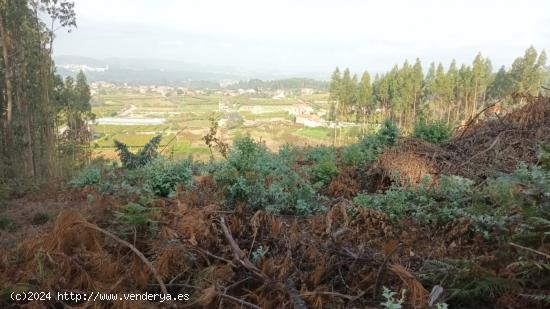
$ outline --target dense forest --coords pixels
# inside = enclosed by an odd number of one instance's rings
[[[363,73],[360,79],[347,68],[341,73],[338,67],[331,76],[330,89],[330,96],[333,103],[332,119],[360,120],[366,118],[378,108],[382,108],[386,115],[407,132],[411,130],[413,126],[419,119],[443,122],[447,125],[455,127],[475,115],[486,107],[495,105],[500,109],[505,108],[514,101],[509,97],[514,93],[521,93],[535,95],[549,90],[542,86],[548,82],[549,75],[546,66],[547,56],[544,50],[538,54],[535,48],[529,47],[523,56],[516,59],[509,68],[502,66],[495,72],[490,59],[479,53],[470,65],[463,64],[459,67],[454,59],[447,69],[440,63],[430,63],[426,74],[419,58],[412,64],[405,61],[401,67],[396,65],[388,72],[371,76],[367,71]]]
[[[70,30],[77,26],[72,2],[52,0],[28,1],[10,1],[0,1],[0,25],[2,60],[0,64],[0,128],[0,187],[9,187],[19,190],[23,190],[52,178],[66,176],[86,160],[85,155],[88,140],[85,119],[91,117],[90,92],[84,74],[80,73],[76,79],[68,78],[64,81],[56,74],[52,56],[53,45],[56,31]]]

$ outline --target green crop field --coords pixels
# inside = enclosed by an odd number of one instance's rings
[[[293,123],[296,116],[290,113],[298,106],[309,105],[315,113],[328,111],[327,95],[323,94],[275,99],[262,97],[209,95],[205,94],[191,96],[177,95],[163,96],[158,94],[129,92],[122,90],[112,90],[107,94],[95,95],[92,111],[100,123],[104,117],[122,121],[129,119],[127,124],[96,124],[92,126],[94,137],[92,147],[96,155],[114,156],[114,140],[118,140],[136,149],[141,147],[157,134],[162,134],[161,146],[169,144],[164,151],[176,157],[191,155],[200,158],[207,158],[210,152],[202,139],[211,125],[211,118],[224,119],[228,117],[241,117],[241,121],[231,122],[231,126],[219,128],[221,136],[229,143],[236,138],[249,135],[265,142],[268,147],[275,150],[282,145],[289,143],[305,145],[329,144],[333,141],[331,129],[322,127],[312,128]],[[341,133],[345,138],[337,140],[341,143],[355,140],[356,133],[348,129],[342,129]],[[131,121],[141,121],[138,119],[164,119],[164,124],[136,124],[130,125]],[[220,101],[223,108],[220,112]]]

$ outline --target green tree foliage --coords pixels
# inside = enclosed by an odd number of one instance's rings
[[[399,134],[399,130],[393,122],[387,119],[377,133],[365,136],[359,143],[350,145],[346,147],[342,150],[342,160],[345,165],[358,166],[366,166],[376,160],[386,146],[394,145],[397,141]]]
[[[58,155],[59,139],[57,129],[64,125],[58,116],[62,112],[59,87],[63,88],[55,74],[51,55],[53,46],[54,31],[61,28],[70,29],[76,25],[73,3],[65,0],[43,0],[39,1],[17,0],[0,1],[0,39],[2,58],[0,62],[0,85],[2,90],[0,97],[0,154],[0,179],[9,179],[15,188],[24,188],[60,174]],[[40,18],[46,15],[48,19],[48,27]]]
[[[507,97],[507,96],[511,95],[514,90],[514,81],[513,77],[510,72],[506,70],[505,66],[502,66],[495,75],[493,83],[490,86],[488,90],[488,98],[494,100]]]
[[[329,115],[329,120],[335,121],[336,119],[337,112],[339,101],[341,100],[340,93],[341,95],[342,79],[341,74],[339,68],[337,67],[331,76],[331,81],[329,87],[329,100],[331,104]]]
[[[193,169],[193,162],[190,158],[188,159],[174,162],[159,158],[145,165],[144,172],[144,187],[155,195],[165,197],[174,192],[178,184],[190,185],[192,181]]]
[[[73,170],[79,168],[85,164],[89,163],[90,153],[89,147],[91,139],[91,133],[88,127],[88,121],[94,120],[95,116],[91,111],[91,96],[89,87],[84,73],[81,70],[77,75],[76,81],[70,76],[66,78],[64,83],[59,85],[58,91],[60,92],[58,98],[58,103],[61,110],[60,115],[65,119],[66,125],[59,139],[59,154],[65,164],[63,166],[67,173],[72,174]]]
[[[132,153],[129,149],[127,145],[119,141],[115,140],[114,143],[115,146],[122,164],[125,168],[132,169],[144,166],[150,162],[158,156],[157,149],[160,143],[162,136],[159,134],[152,138],[149,142],[145,144],[143,148],[139,150],[137,154]]]
[[[425,76],[419,59],[412,65],[406,60],[401,67],[395,65],[386,73],[376,74],[372,83],[368,72],[364,72],[360,81],[357,84],[348,68],[341,74],[338,68],[334,71],[329,86],[331,105],[331,120],[349,120],[355,112],[356,120],[368,119],[369,114],[377,113],[375,106],[382,106],[384,115],[396,123],[406,133],[411,132],[419,117],[432,121],[444,122],[449,126],[456,126],[474,116],[489,104],[499,100],[508,103],[514,102],[509,97],[515,91],[536,95],[543,89],[543,94],[550,90],[545,90],[541,87],[549,77],[546,68],[546,54],[543,50],[540,54],[531,46],[523,56],[515,60],[510,69],[503,67],[494,73],[491,60],[478,53],[470,65],[463,64],[459,67],[454,59],[447,68],[441,63],[431,62]]]
[[[435,144],[443,144],[447,142],[449,138],[450,132],[449,127],[445,124],[441,122],[427,122],[421,120],[415,124],[412,134],[413,137],[419,138]]]
[[[537,95],[540,91],[540,87],[543,83],[545,78],[545,68],[544,68],[547,59],[545,51],[542,51],[539,56],[534,47],[530,47],[526,51],[523,57],[517,58],[513,63],[510,72],[513,82],[513,90],[515,91],[533,95]]]

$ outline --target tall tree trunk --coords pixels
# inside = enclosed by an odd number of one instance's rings
[[[4,18],[0,13],[0,33],[2,40],[2,51],[5,70],[4,71],[5,79],[7,107],[6,110],[6,122],[8,137],[8,142],[11,143],[12,139],[12,128],[13,106],[13,96],[12,75],[11,62],[10,64],[8,45],[9,47],[9,37],[4,25]]]
[[[52,55],[53,53],[53,34],[55,19],[52,19],[49,34],[49,48],[47,48],[40,43],[43,40],[39,37],[38,42],[38,48],[39,54],[43,56],[39,70],[42,82],[41,85],[43,104],[46,106],[45,111],[48,119],[55,119],[55,111],[50,101],[49,91],[50,89],[50,82],[54,72]],[[57,169],[56,158],[57,154],[56,150],[57,140],[57,132],[55,122],[46,120],[44,124],[44,129],[46,137],[46,148],[47,170],[45,174],[50,177],[51,177],[59,173]],[[38,29],[40,29],[40,20],[38,14],[38,9],[35,5],[34,9],[35,21]]]
[[[32,183],[32,179],[35,175],[34,158],[33,147],[33,143],[31,135],[31,118],[32,112],[29,108],[30,102],[24,95],[24,90],[18,87],[19,91],[18,98],[18,103],[20,111],[22,114],[21,116],[24,127],[24,143],[25,151],[24,157],[26,169],[25,173],[28,178]],[[19,71],[21,74],[21,80],[25,81],[27,80],[27,76],[26,72],[27,66],[25,48],[20,48],[21,52],[18,54],[21,59],[17,62],[22,66]]]
[[[475,83],[474,94],[473,105],[470,117],[474,117],[477,109],[477,97],[478,87],[478,83],[477,79]]]

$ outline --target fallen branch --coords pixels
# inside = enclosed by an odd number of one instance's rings
[[[545,258],[550,259],[550,255],[540,251],[530,248],[523,246],[510,242],[509,243],[510,245],[514,247],[528,251],[545,257]]]
[[[470,162],[472,159],[489,151],[499,142],[501,135],[506,131],[501,131],[496,137],[488,148],[481,151],[477,153],[470,157],[470,158],[459,165],[457,166],[460,167],[461,167]]]
[[[386,266],[389,261],[391,257],[397,250],[400,246],[398,244],[391,252],[387,254],[383,262],[379,268],[377,274],[375,281],[373,293],[373,298],[376,298],[379,286],[379,280],[381,276],[383,271],[386,267]]]
[[[196,248],[196,249],[201,252],[211,257],[227,263],[231,266],[234,267],[236,266],[233,262],[222,257],[220,257],[211,253],[210,252],[199,247]]]
[[[121,244],[127,247],[135,253],[143,262],[149,269],[157,281],[160,287],[162,293],[166,295],[168,292],[166,287],[161,277],[150,261],[134,246],[128,242],[118,237],[110,232],[99,227],[95,225],[85,221],[75,222],[81,224],[89,228],[99,232],[111,238]]]
[[[230,231],[225,222],[225,218],[222,216],[220,219],[220,225],[222,229],[223,233],[231,248],[235,260],[241,264],[244,267],[265,281],[271,281],[270,278],[265,275],[253,264],[249,260],[244,253],[240,248],[232,236]]]
[[[342,298],[346,299],[350,301],[354,301],[362,297],[366,292],[364,291],[355,296],[340,293],[336,292],[324,291],[314,291],[312,292],[307,292],[302,294],[305,295],[322,295],[333,296]]]
[[[468,122],[464,127],[464,129],[461,134],[459,138],[462,138],[466,132],[469,128],[472,123],[483,113],[487,110],[493,107],[501,101],[498,101],[493,104],[490,105],[483,109],[472,118],[468,121]]]
[[[241,265],[254,274],[262,280],[267,283],[274,282],[274,280],[266,275],[259,269],[253,264],[249,260],[246,255],[240,248],[231,234],[227,225],[225,221],[225,217],[221,216],[220,219],[220,225],[222,229],[223,233],[231,248],[235,260],[239,262]],[[293,304],[295,309],[307,309],[307,306],[305,302],[301,297],[295,286],[293,281],[289,279],[284,286],[285,286]],[[219,295],[225,295],[224,293]]]

